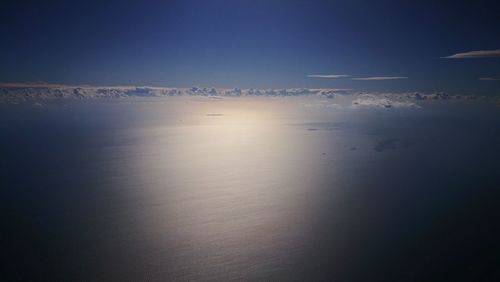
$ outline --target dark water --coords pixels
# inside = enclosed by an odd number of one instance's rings
[[[304,99],[230,99],[172,98],[161,100],[149,99],[130,101],[52,103],[42,107],[2,105],[0,111],[2,254],[0,279],[6,281],[26,280],[47,281],[283,280],[336,281],[498,281],[500,277],[500,108],[481,102],[430,102],[421,109],[366,109],[306,107]]]

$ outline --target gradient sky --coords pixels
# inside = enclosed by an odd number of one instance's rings
[[[438,91],[469,94],[500,94],[500,69],[500,56],[492,53],[481,58],[441,58],[463,52],[500,49],[500,1],[380,1],[358,0],[330,1],[260,0],[98,1],[16,1],[0,1],[0,82],[44,81],[51,83],[109,85],[143,85],[184,87],[193,86],[277,88],[287,87],[332,88],[348,88],[379,91]],[[354,80],[350,78],[385,77],[408,77],[409,78],[386,80]],[[327,74],[351,75],[351,77],[327,78],[307,76]]]

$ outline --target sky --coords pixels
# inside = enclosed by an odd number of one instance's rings
[[[204,87],[279,88],[303,87],[308,88],[344,88],[377,91],[440,91],[459,94],[500,94],[500,33],[500,1],[416,1],[398,0],[392,1],[354,0],[332,1],[278,0],[190,0],[168,1],[41,1],[9,0],[0,2],[0,82],[17,82],[40,81],[51,83],[103,85],[140,85],[182,87],[198,86]]]

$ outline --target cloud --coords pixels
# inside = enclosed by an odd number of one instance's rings
[[[383,108],[387,109],[392,108],[422,108],[413,102],[405,100],[396,100],[390,99],[384,96],[371,94],[362,94],[352,101],[352,108]]]
[[[480,79],[479,77],[479,80],[486,81],[500,81],[500,78],[485,77],[481,77]]]
[[[379,76],[375,77],[366,77],[350,78],[353,80],[369,81],[373,81],[390,80],[395,80],[404,79],[408,79],[408,77],[396,76]]]
[[[444,93],[432,93],[428,94],[417,92],[389,93],[367,92],[358,92],[354,89],[314,88],[285,88],[281,89],[261,88],[224,88],[202,87],[179,88],[142,86],[106,86],[72,85],[33,83],[0,83],[0,104],[7,103],[11,104],[28,103],[41,103],[45,101],[59,99],[102,99],[136,97],[160,97],[183,96],[199,96],[216,99],[220,99],[224,97],[243,96],[293,97],[302,96],[316,97],[325,101],[321,103],[327,103],[333,99],[340,104],[346,103],[350,104],[355,99],[352,107],[360,107],[371,106],[388,108],[409,106],[414,107],[410,101],[462,99],[466,100],[484,98],[477,95],[452,95]],[[324,107],[338,107],[332,104]],[[493,78],[486,78],[486,80],[493,80]]]
[[[452,59],[473,58],[499,58],[500,56],[500,49],[495,49],[497,50],[486,50],[472,51],[454,54],[449,56],[443,57],[442,58]]]
[[[350,77],[350,75],[340,74],[316,74],[312,75],[307,75],[307,77],[312,78],[329,78],[333,79],[340,78]]]

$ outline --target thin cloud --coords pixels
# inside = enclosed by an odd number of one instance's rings
[[[500,78],[485,77],[481,77],[480,79],[479,77],[479,80],[486,81],[500,81]]]
[[[307,77],[314,78],[332,78],[330,79],[343,78],[348,77],[351,75],[339,74],[315,74],[311,75],[307,75]]]
[[[353,80],[370,81],[374,81],[391,80],[408,79],[408,77],[396,76],[378,76],[374,77],[366,77],[350,78]]]
[[[454,54],[449,56],[443,57],[442,58],[452,59],[473,58],[496,58],[500,57],[500,49],[495,49],[497,50],[486,50],[472,51]]]

